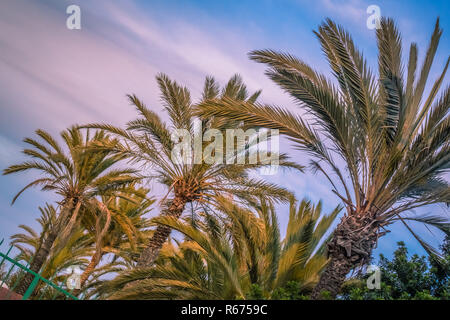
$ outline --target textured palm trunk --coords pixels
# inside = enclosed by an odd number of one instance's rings
[[[34,272],[38,273],[47,259],[55,241],[61,230],[67,222],[66,220],[79,209],[79,205],[76,206],[74,211],[73,208],[72,201],[69,201],[70,205],[64,207],[61,213],[57,223],[50,231],[48,235],[45,239],[43,243],[36,253],[31,262],[29,269]],[[15,291],[17,294],[24,295],[24,294],[34,279],[34,275],[30,273],[26,273],[26,274],[20,282]]]
[[[365,213],[360,215],[353,214],[348,216],[345,216],[335,230],[333,237],[327,245],[329,262],[321,275],[318,283],[313,290],[311,297],[313,299],[323,299],[322,292],[327,291],[333,299],[339,294],[341,287],[349,272],[355,268],[361,266],[369,261],[371,254],[376,245],[378,238],[383,234],[379,232],[381,224],[369,213]]]
[[[31,270],[38,274],[42,266],[46,260],[58,234],[57,230],[52,230],[48,235],[34,257],[29,268]],[[25,277],[21,281],[15,291],[17,294],[24,295],[24,294],[30,285],[34,278],[34,275],[30,273],[26,273]]]
[[[169,236],[171,232],[171,228],[166,226],[159,225],[156,229],[152,237],[149,241],[148,245],[143,251],[140,256],[136,266],[137,268],[146,267],[153,265],[158,256],[163,244],[167,241]],[[173,199],[165,213],[167,215],[178,219],[181,215],[185,207],[187,201],[184,197],[178,196]]]

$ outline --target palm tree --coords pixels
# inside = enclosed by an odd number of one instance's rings
[[[81,276],[80,282],[82,287],[98,265],[104,255],[109,253],[114,255],[113,261],[119,258],[126,260],[133,260],[133,255],[137,254],[140,246],[141,249],[147,239],[147,232],[151,225],[149,220],[143,216],[150,211],[149,206],[155,202],[147,197],[149,190],[141,188],[136,190],[134,186],[130,186],[125,192],[126,198],[115,196],[102,197],[102,203],[106,205],[112,216],[108,219],[101,210],[94,211],[92,215],[87,215],[83,218],[82,223],[88,231],[92,238],[95,245],[95,251],[91,258],[89,263]]]
[[[179,231],[187,237],[183,242],[175,241],[165,244],[154,267],[130,270],[122,273],[112,281],[107,281],[97,290],[110,299],[246,299],[253,285],[261,286],[265,297],[269,298],[276,289],[284,286],[290,281],[298,281],[300,285],[299,289],[301,293],[310,292],[319,277],[319,271],[326,265],[327,259],[324,254],[324,244],[319,242],[326,234],[341,208],[336,208],[328,217],[321,214],[321,202],[316,207],[304,199],[299,205],[291,198],[289,222],[285,239],[281,240],[276,214],[273,207],[267,201],[261,200],[252,211],[236,205],[226,198],[218,199],[221,215],[203,212],[195,221],[187,217],[184,222],[168,216],[158,217],[155,221]],[[126,284],[136,280],[136,285],[127,288]]]
[[[111,168],[122,158],[117,155],[113,155],[107,150],[94,150],[91,146],[99,144],[115,145],[117,140],[109,138],[104,132],[99,131],[91,138],[88,131],[84,138],[79,128],[73,127],[62,132],[61,136],[66,146],[66,151],[60,145],[50,134],[42,130],[37,130],[36,134],[44,141],[42,142],[28,137],[23,141],[33,148],[23,150],[23,153],[33,159],[10,167],[4,170],[4,175],[31,170],[39,172],[40,177],[27,185],[14,197],[12,204],[27,189],[34,186],[40,186],[43,191],[52,191],[61,197],[58,217],[30,264],[30,269],[35,272],[39,272],[51,249],[56,238],[60,237],[58,250],[65,246],[66,242],[83,212],[89,211],[96,207],[106,210],[96,198],[100,195],[114,195],[127,185],[138,180],[135,170],[129,169]],[[29,273],[21,281],[16,292],[23,295],[33,279],[33,275]]]
[[[41,276],[56,283],[63,282],[67,277],[64,273],[68,268],[75,265],[82,267],[88,264],[85,257],[90,255],[93,250],[92,241],[89,236],[85,234],[83,227],[76,227],[67,241],[67,245],[55,251],[56,246],[52,247],[41,268],[40,273]],[[57,221],[57,211],[53,206],[48,204],[43,208],[39,208],[41,215],[37,220],[42,230],[38,233],[29,226],[23,225],[18,226],[25,232],[12,235],[11,242],[20,252],[15,259],[18,261],[32,261]],[[51,290],[51,288],[44,288],[46,284],[40,283],[36,289],[36,295],[42,295],[44,298]]]
[[[449,222],[445,217],[432,215],[421,216],[406,214],[410,210],[430,204],[443,202],[450,203],[450,190],[448,184],[441,176],[449,170],[450,150],[449,140],[450,126],[449,109],[450,90],[448,86],[437,96],[449,64],[448,60],[439,78],[434,82],[428,95],[424,97],[424,90],[442,31],[437,21],[422,67],[417,69],[418,49],[414,42],[410,47],[406,78],[403,73],[401,37],[393,21],[384,17],[376,33],[379,52],[378,65],[378,77],[370,70],[361,52],[357,50],[350,35],[341,27],[329,20],[323,23],[316,33],[337,82],[333,82],[294,56],[269,50],[250,52],[251,59],[268,65],[267,75],[293,97],[306,112],[309,120],[280,107],[224,100],[211,100],[199,106],[202,118],[221,117],[235,121],[244,121],[246,125],[279,129],[281,133],[287,135],[296,147],[312,155],[311,166],[314,171],[322,173],[328,180],[336,194],[347,209],[328,246],[329,263],[312,295],[316,299],[324,289],[335,296],[350,270],[367,262],[379,237],[385,234],[388,225],[399,219],[412,232],[406,220],[420,221],[449,233]],[[431,253],[436,254],[414,231],[413,236]]]
[[[242,199],[248,199],[263,195],[276,199],[286,200],[290,195],[285,189],[258,179],[250,178],[246,170],[265,166],[262,164],[228,165],[225,160],[222,164],[209,164],[204,161],[196,164],[194,151],[188,161],[183,162],[172,156],[175,143],[171,138],[171,133],[176,129],[181,129],[187,132],[194,142],[199,136],[194,125],[194,106],[188,89],[179,85],[163,74],[159,74],[156,78],[161,92],[161,99],[170,118],[171,124],[165,124],[156,113],[147,108],[135,95],[128,96],[131,102],[137,109],[140,116],[127,124],[126,130],[105,124],[91,124],[83,127],[101,129],[115,134],[124,140],[122,147],[114,149],[120,154],[128,157],[133,161],[151,168],[151,177],[156,179],[168,188],[167,194],[161,202],[163,205],[162,214],[178,219],[184,211],[187,203],[201,203],[205,205],[214,204],[214,199],[220,194],[226,193]],[[219,86],[213,78],[206,78],[203,92],[202,100],[225,97],[235,100],[253,102],[258,98],[259,92],[248,95],[246,87],[239,76],[233,76],[221,92]],[[156,259],[161,248],[168,238],[171,231],[170,227],[163,225],[158,225],[146,248],[142,253],[136,267],[151,266]],[[219,122],[212,118],[202,122],[202,133],[211,128],[221,129],[235,124]],[[280,166],[302,169],[302,167],[289,162],[284,155],[280,155]],[[202,153],[206,146],[204,142],[201,148]],[[247,154],[250,145],[247,143]]]

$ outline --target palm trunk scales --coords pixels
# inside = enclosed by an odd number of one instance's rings
[[[318,283],[314,289],[311,296],[312,299],[320,299],[324,298],[323,293],[325,291],[329,293],[331,298],[336,297],[349,272],[355,268],[361,266],[369,261],[373,250],[375,248],[378,238],[383,234],[379,232],[381,225],[372,214],[366,213],[345,215],[337,227],[331,240],[327,245],[329,262],[321,275]]]

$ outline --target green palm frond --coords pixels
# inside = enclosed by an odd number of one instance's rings
[[[241,207],[227,197],[219,197],[214,215],[205,211],[199,214],[195,222],[188,218],[183,221],[170,217],[157,217],[153,221],[159,224],[167,225],[183,234],[185,240],[166,243],[163,248],[158,259],[153,267],[124,270],[113,280],[103,282],[96,288],[101,295],[110,299],[228,299],[245,298],[252,284],[258,284],[263,288],[265,296],[269,298],[274,290],[283,286],[290,281],[298,281],[305,293],[309,291],[318,280],[320,270],[325,266],[327,259],[322,251],[316,250],[319,242],[327,232],[341,208],[337,208],[329,215],[322,215],[321,204],[314,206],[309,201],[303,200],[299,205],[295,199],[291,199],[289,224],[286,238],[281,240],[277,217],[273,204],[269,201],[262,199],[251,207]]]

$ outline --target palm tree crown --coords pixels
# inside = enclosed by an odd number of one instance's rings
[[[14,197],[13,202],[29,187],[40,186],[43,191],[51,191],[61,196],[58,218],[53,228],[31,262],[30,269],[35,272],[39,271],[47,257],[57,236],[60,236],[57,251],[66,245],[70,235],[83,212],[99,208],[103,210],[108,210],[96,197],[103,195],[113,195],[122,191],[128,185],[139,180],[134,169],[112,167],[122,159],[117,155],[112,155],[110,151],[93,147],[99,143],[103,144],[114,145],[117,141],[108,137],[104,132],[98,131],[91,138],[88,132],[84,138],[79,128],[73,127],[62,132],[61,136],[65,144],[65,149],[48,133],[42,130],[37,130],[36,134],[44,141],[41,142],[32,138],[27,138],[23,141],[33,148],[23,149],[23,153],[33,159],[10,167],[4,170],[4,175],[32,170],[38,172],[40,176],[27,185]],[[23,294],[33,279],[32,274],[27,274],[16,292]]]
[[[105,124],[91,124],[84,127],[101,129],[113,133],[122,138],[124,143],[119,147],[113,148],[118,154],[129,157],[131,161],[139,163],[151,168],[151,178],[156,179],[168,188],[169,199],[162,201],[164,214],[170,215],[178,218],[182,213],[187,203],[195,202],[204,205],[213,205],[217,195],[225,193],[237,196],[238,199],[247,200],[263,195],[276,199],[287,200],[290,196],[289,192],[282,188],[262,180],[251,178],[248,174],[248,169],[254,169],[268,164],[254,164],[232,165],[225,163],[209,163],[205,161],[198,162],[194,161],[195,153],[191,153],[191,161],[181,162],[171,156],[174,145],[171,134],[176,129],[186,130],[193,141],[197,139],[194,122],[194,106],[188,89],[171,80],[165,74],[159,74],[157,80],[161,93],[161,99],[170,119],[170,124],[164,123],[157,114],[149,109],[134,95],[129,96],[130,101],[136,108],[139,113],[139,118],[128,123],[126,130]],[[259,95],[259,91],[249,96],[247,89],[239,76],[234,76],[221,91],[215,79],[210,77],[206,78],[201,100],[226,98],[244,102],[254,102]],[[139,267],[152,265],[158,255],[160,249],[170,234],[170,228],[163,226],[159,226],[138,263]],[[232,124],[211,118],[202,122],[202,133],[209,128],[221,130]],[[302,170],[302,167],[288,161],[285,155],[280,155],[280,165]],[[250,144],[246,144],[246,152],[249,153]],[[206,143],[202,142],[201,151],[205,149]]]
[[[450,204],[450,190],[448,184],[441,176],[449,170],[450,158],[449,139],[450,127],[449,108],[450,90],[448,86],[438,95],[449,63],[448,59],[441,74],[432,86],[428,95],[424,95],[427,81],[442,31],[437,21],[422,67],[417,69],[418,52],[416,43],[411,45],[405,75],[401,57],[402,50],[401,37],[393,21],[383,18],[376,33],[379,53],[378,64],[378,77],[374,74],[346,31],[331,20],[324,22],[315,33],[337,81],[332,81],[292,55],[268,50],[253,51],[249,54],[251,59],[268,65],[267,75],[290,95],[314,120],[309,122],[303,117],[280,107],[226,100],[210,100],[199,106],[199,113],[204,118],[215,116],[237,121],[244,121],[247,127],[265,127],[278,129],[292,140],[296,147],[309,153],[312,159],[310,163],[313,170],[320,172],[329,180],[334,192],[344,203],[347,211],[330,244],[328,251],[332,260],[322,282],[330,284],[327,288],[319,283],[319,289],[329,290],[334,295],[350,269],[368,260],[378,238],[385,233],[386,226],[399,219],[405,224],[408,218],[435,226],[446,232],[450,229],[448,220],[441,216],[417,216],[405,215],[406,211],[425,205],[442,202]],[[432,250],[427,244],[414,234],[428,251]]]

